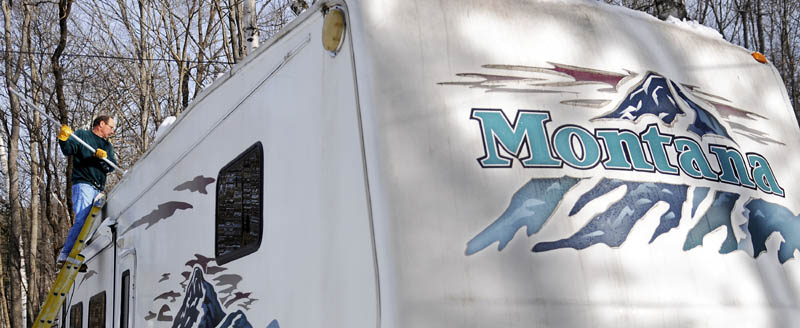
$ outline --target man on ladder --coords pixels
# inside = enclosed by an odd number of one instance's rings
[[[62,125],[58,137],[62,153],[73,156],[72,187],[72,199],[75,215],[75,222],[69,233],[65,244],[57,260],[57,264],[60,270],[34,323],[34,328],[50,328],[57,323],[57,315],[69,291],[71,290],[78,272],[85,272],[87,268],[83,264],[85,257],[80,254],[91,235],[94,223],[98,222],[105,199],[102,192],[105,187],[106,175],[113,171],[124,174],[125,170],[119,167],[116,162],[112,144],[106,139],[114,134],[115,120],[108,116],[99,116],[93,121],[92,130],[81,130],[73,132],[69,126]],[[7,89],[56,125],[61,123],[48,115],[45,109],[29,99],[13,86]]]
[[[75,217],[75,222],[69,232],[64,246],[58,257],[56,265],[60,269],[69,255],[92,207],[95,197],[105,189],[106,175],[115,169],[104,160],[109,160],[115,164],[116,162],[112,144],[107,140],[114,132],[116,122],[112,117],[101,115],[94,119],[91,131],[87,130],[80,130],[73,132],[69,126],[63,124],[58,135],[60,148],[65,156],[73,156],[72,183],[72,200]],[[97,151],[93,153],[73,138],[69,138],[73,133]],[[81,265],[80,272],[85,272],[85,265]]]

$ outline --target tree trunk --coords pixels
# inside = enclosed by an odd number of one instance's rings
[[[243,35],[241,26],[240,1],[228,1],[229,15],[229,25],[231,40],[231,47],[235,63],[238,63],[244,57],[243,48]]]
[[[73,0],[59,0],[59,41],[55,50],[51,58],[52,66],[52,70],[55,80],[55,88],[57,101],[57,105],[60,116],[60,122],[63,124],[68,124],[68,114],[66,101],[64,95],[64,88],[63,69],[60,64],[60,59],[66,46],[68,35],[68,29],[67,24]],[[68,208],[70,215],[70,223],[73,223],[74,214],[71,199],[71,187],[72,183],[71,179],[72,161],[71,157],[67,159],[68,165],[65,173],[66,179],[66,197],[68,204]]]
[[[42,133],[31,133],[30,157],[31,159],[30,167],[31,173],[30,181],[31,185],[30,190],[31,194],[30,205],[30,222],[29,249],[28,253],[29,257],[27,261],[28,267],[28,282],[30,313],[34,315],[38,313],[39,305],[39,286],[37,282],[39,278],[38,269],[38,258],[39,254],[38,250],[40,231],[40,190],[41,186],[39,154],[39,149],[40,145],[38,141]],[[41,131],[40,127],[42,122],[39,113],[33,110],[33,123],[34,131]],[[33,80],[35,80],[36,69],[32,69]],[[29,316],[30,323],[34,320],[33,316]],[[36,102],[35,95],[34,102]]]
[[[725,24],[726,25],[723,21],[721,14],[722,10],[717,6],[715,1],[714,0],[710,0],[709,2],[712,10],[716,25],[718,31],[723,38],[727,40],[725,28]]]
[[[182,61],[179,64],[179,70],[181,101],[181,111],[185,110],[188,106],[189,102],[189,81],[190,75],[188,65],[186,62]]]
[[[5,263],[2,250],[0,250],[0,326],[5,327],[10,327],[9,308],[5,291],[6,289],[4,281],[6,276],[4,272]],[[8,162],[7,149],[5,145],[5,137],[3,134],[0,138],[0,167],[4,176],[8,176],[7,173],[8,172],[7,165]],[[9,186],[8,179],[4,179],[4,187],[7,191]],[[0,226],[5,225],[5,220],[1,220],[0,221]],[[4,218],[3,216],[0,216],[0,220]]]
[[[796,113],[798,113],[797,92],[797,87],[795,75],[795,65],[790,36],[791,16],[791,12],[789,8],[789,4],[784,0],[783,3],[781,15],[781,23],[780,38],[782,53],[782,61],[786,64],[784,73],[786,82],[789,84],[788,89],[791,101]]]
[[[764,28],[763,25],[763,17],[761,0],[756,0],[756,27],[758,50],[759,52],[764,53],[765,51]]]
[[[21,311],[21,322],[27,326],[31,326],[29,321],[30,317],[30,312],[29,314],[30,307],[28,306],[30,290],[28,286],[27,262],[27,257],[26,246],[28,246],[24,239],[26,222],[25,220],[20,220],[21,225],[20,230],[21,234],[17,237],[20,256],[19,273],[20,271],[20,292],[21,297],[20,301]]]
[[[19,102],[15,95],[9,93],[11,117],[11,128],[9,137],[8,164],[8,168],[10,217],[11,235],[8,239],[9,242],[8,247],[11,264],[10,271],[10,279],[12,286],[10,294],[11,306],[11,327],[22,327],[22,323],[21,310],[22,312],[21,302],[22,296],[21,292],[20,259],[19,247],[16,237],[22,234],[21,224],[22,225],[20,196],[19,185],[19,172],[17,162],[19,155],[20,121],[19,114]],[[7,76],[6,85],[14,85],[16,81]],[[11,65],[7,62],[7,68]]]
[[[235,62],[232,51],[233,47],[230,48],[226,45],[231,44],[232,41],[229,41],[228,32],[230,29],[231,33],[233,30],[230,26],[231,21],[229,18],[229,29],[222,28],[220,29],[222,34],[222,42],[223,46],[222,48],[226,56],[227,62]],[[224,21],[223,18],[224,14],[220,7],[219,0],[213,0],[212,3],[218,16],[220,23],[224,25]]]
[[[8,149],[6,145],[6,138],[4,133],[0,138],[0,173],[7,178],[8,174]],[[2,190],[8,191],[10,186],[9,179],[2,179]]]
[[[39,148],[40,158],[42,159],[40,167],[43,171],[44,181],[44,192],[40,193],[41,202],[43,209],[43,221],[48,224],[43,230],[42,235],[45,236],[43,245],[44,251],[40,258],[44,258],[44,264],[39,272],[41,290],[39,300],[45,298],[50,287],[55,277],[55,269],[53,265],[49,265],[56,257],[60,249],[58,243],[61,238],[58,222],[55,217],[59,211],[57,197],[53,191],[53,172],[57,170],[51,170],[50,166],[54,157],[49,155],[52,147],[52,138],[46,138]],[[43,135],[53,135],[53,133],[44,133]],[[52,201],[55,197],[56,201]],[[41,306],[40,302],[37,306]]]
[[[20,251],[17,238],[22,236],[22,212],[20,199],[19,172],[17,161],[19,156],[20,122],[20,106],[19,99],[8,90],[9,100],[9,108],[11,116],[11,124],[8,143],[8,167],[10,219],[11,233],[8,246],[10,265],[10,281],[12,285],[10,289],[9,298],[11,302],[10,313],[10,327],[22,327],[24,324],[22,320],[22,283],[20,260]],[[7,52],[5,59],[5,80],[7,89],[16,85],[22,70],[24,56],[20,55],[15,59],[16,65],[12,64],[12,55]],[[12,3],[8,1],[2,1],[2,8],[4,15],[4,24],[5,30],[4,37],[6,46],[11,48],[14,44],[11,33],[11,18]],[[27,31],[30,24],[30,16],[27,10],[23,10],[23,17],[22,32]],[[27,39],[23,37],[21,41],[20,52],[28,52]]]
[[[749,11],[749,1],[745,1],[743,8],[740,8],[739,11],[741,18],[743,30],[743,44],[744,48],[749,49],[748,25],[748,22],[747,15]]]

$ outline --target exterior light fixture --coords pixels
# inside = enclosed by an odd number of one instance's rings
[[[763,64],[768,62],[766,58],[762,53],[758,52],[753,52],[752,55],[753,58],[757,61]]]
[[[322,41],[324,49],[328,51],[333,57],[337,54],[341,48],[344,38],[346,28],[345,15],[342,9],[334,7],[329,9],[326,14],[323,22]]]

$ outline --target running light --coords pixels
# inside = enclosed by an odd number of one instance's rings
[[[753,58],[757,61],[761,63],[767,63],[767,59],[766,58],[762,53],[758,52],[753,52],[752,55]]]

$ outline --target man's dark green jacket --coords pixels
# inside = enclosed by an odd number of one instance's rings
[[[73,156],[72,183],[88,183],[92,185],[100,191],[104,190],[106,181],[106,175],[114,170],[111,166],[95,156],[91,151],[77,141],[72,136],[66,141],[58,141],[62,152],[66,156]],[[107,158],[115,164],[117,164],[112,144],[107,140],[96,135],[92,131],[84,130],[78,130],[73,133],[95,149],[99,148],[107,151]]]

